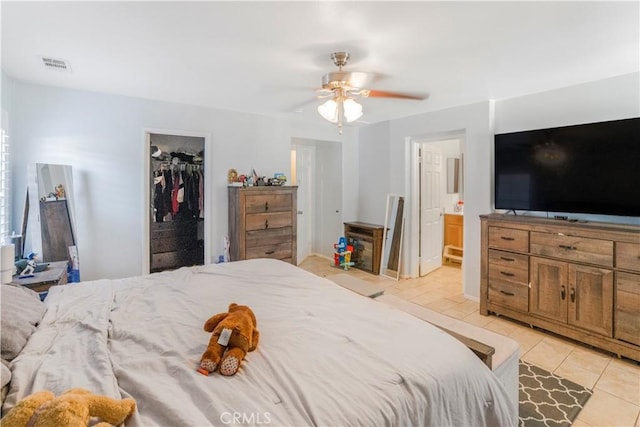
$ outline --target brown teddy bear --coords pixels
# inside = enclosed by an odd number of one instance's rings
[[[213,332],[206,350],[203,354],[198,371],[206,375],[218,368],[222,375],[229,376],[236,373],[247,352],[255,350],[259,340],[259,333],[256,328],[257,324],[255,316],[249,307],[231,303],[227,312],[216,314],[205,322],[204,327],[205,332]]]
[[[122,424],[134,411],[136,406],[135,400],[128,398],[120,400],[93,394],[86,389],[77,388],[69,390],[57,397],[50,391],[42,391],[34,393],[24,398],[0,420],[0,426],[5,427],[58,427],[62,426],[71,427],[85,427],[89,425],[91,417],[97,417],[101,422],[92,425],[96,427],[109,427]]]

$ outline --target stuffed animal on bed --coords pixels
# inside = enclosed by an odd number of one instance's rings
[[[213,333],[211,337],[206,351],[203,353],[198,371],[206,375],[218,369],[221,374],[227,376],[233,375],[238,371],[239,367],[247,352],[255,350],[258,344],[259,336],[255,315],[249,307],[231,303],[227,312],[216,314],[205,322],[204,331]]]
[[[119,400],[100,395],[96,395],[84,389],[77,388],[69,390],[57,397],[50,391],[40,391],[25,397],[0,420],[0,426],[5,427],[58,427],[62,426],[73,427],[88,426],[92,417],[97,417],[100,422],[91,426],[98,427],[108,427],[121,424],[134,412],[136,405],[135,400],[128,398]]]

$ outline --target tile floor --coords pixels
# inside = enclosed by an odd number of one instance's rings
[[[572,426],[617,426],[640,427],[640,364],[626,359],[621,360],[607,353],[500,317],[479,315],[479,303],[466,299],[461,292],[461,268],[454,264],[448,264],[420,279],[402,279],[397,281],[381,276],[377,276],[352,268],[348,273],[362,279],[384,286],[386,294],[392,294],[441,313],[510,337],[521,344],[521,358],[527,361],[591,389],[595,391]],[[330,266],[330,260],[317,256],[310,256],[298,266],[321,277],[345,272]]]

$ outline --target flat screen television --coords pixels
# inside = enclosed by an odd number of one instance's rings
[[[495,209],[597,214],[624,216],[640,216],[640,118],[619,120],[500,134],[495,135],[494,165]]]

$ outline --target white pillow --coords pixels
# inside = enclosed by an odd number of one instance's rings
[[[22,286],[9,284],[4,284],[0,286],[0,328],[2,332],[0,339],[1,343],[1,359],[8,361],[13,360],[21,351],[41,320],[45,312],[46,308],[43,302],[41,302],[38,293]]]
[[[9,364],[10,363],[3,359],[2,358],[2,362],[0,366],[0,379],[1,387],[3,388],[10,382],[12,374],[10,369]]]

